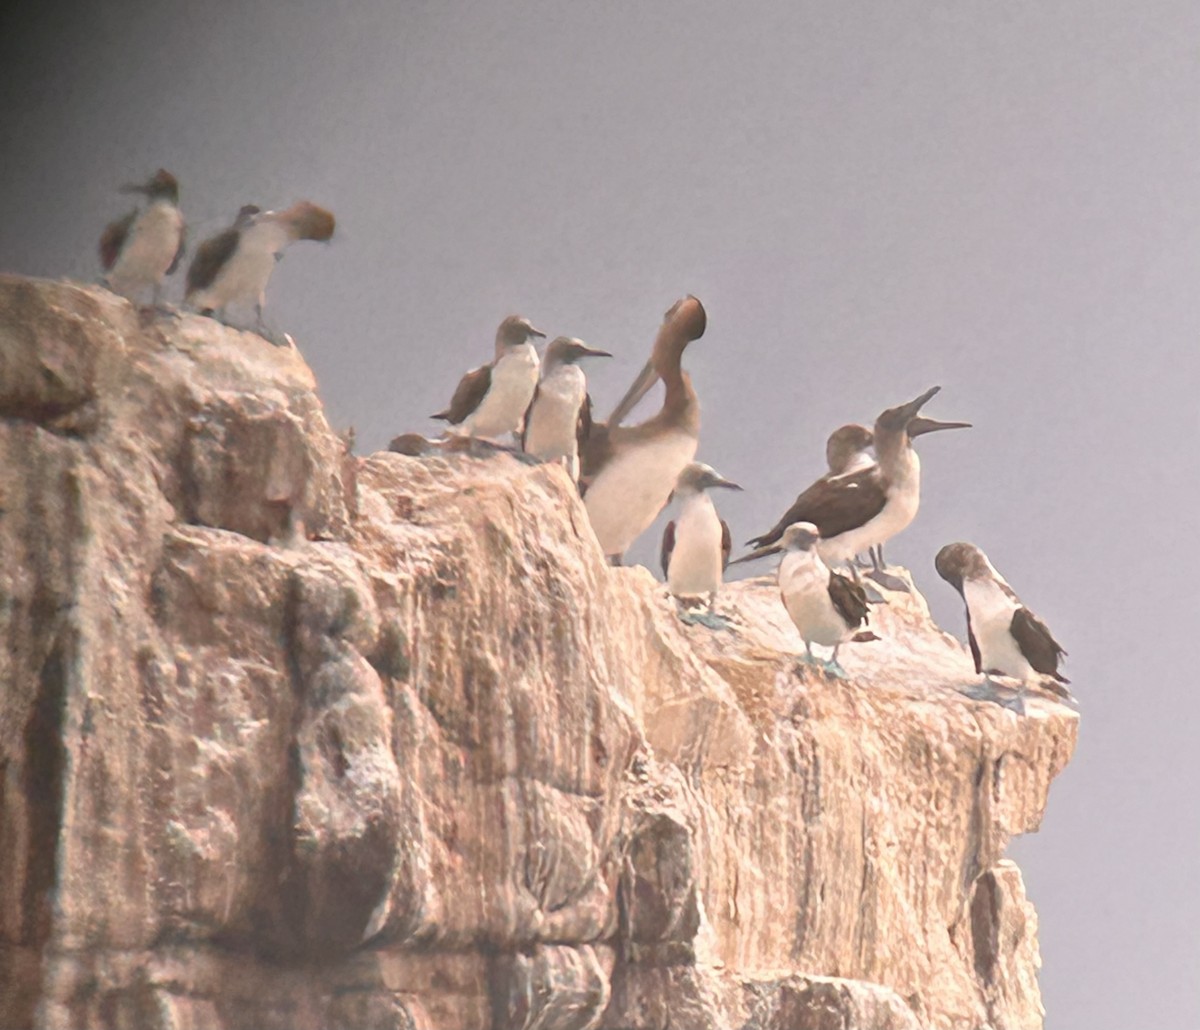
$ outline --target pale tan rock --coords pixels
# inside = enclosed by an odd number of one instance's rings
[[[351,459],[326,422],[300,354],[195,316],[146,317],[102,289],[0,277],[0,677],[0,1026],[87,1030],[116,1027],[180,1030],[723,1028],[1039,1028],[1037,921],[1004,846],[1013,835],[1037,830],[1051,782],[1073,750],[1078,716],[1051,698],[1031,700],[1026,716],[961,692],[976,679],[961,645],[933,626],[919,594],[891,593],[870,619],[883,641],[844,648],[845,682],[795,667],[801,645],[769,578],[729,586],[719,603],[730,629],[686,625],[647,570],[606,566],[566,473],[497,455],[481,461],[446,450]]]

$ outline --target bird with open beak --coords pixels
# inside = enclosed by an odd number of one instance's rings
[[[163,279],[178,267],[185,249],[185,222],[179,207],[179,187],[175,176],[161,168],[146,182],[121,186],[121,192],[145,196],[145,204],[106,226],[99,245],[99,254],[105,273],[103,281],[114,292],[134,301],[147,290],[151,290],[153,304],[159,304]]]
[[[266,289],[274,268],[288,246],[300,240],[327,241],[333,237],[336,222],[332,213],[308,201],[301,201],[282,211],[259,212],[252,204],[242,207],[233,225],[200,245],[187,273],[187,303],[204,314],[226,317],[228,307],[254,307],[256,332],[265,335],[263,316]]]
[[[590,406],[585,375],[579,363],[589,357],[612,357],[609,352],[590,347],[579,339],[559,336],[547,346],[541,365],[541,377],[525,417],[522,444],[524,452],[543,462],[562,461],[573,481],[579,480],[579,446],[590,430]]]
[[[540,360],[532,340],[546,335],[523,316],[513,315],[504,319],[497,329],[493,359],[490,363],[467,372],[460,381],[449,406],[430,417],[448,422],[455,429],[450,432],[469,438],[472,443],[481,440],[494,444],[506,434],[520,435],[526,413],[533,399],[538,383]]]
[[[594,425],[582,450],[581,488],[591,523],[604,555],[618,565],[625,552],[650,525],[665,506],[681,471],[694,459],[699,443],[700,415],[698,398],[687,373],[682,370],[681,359],[688,344],[704,335],[707,315],[699,299],[689,295],[674,304],[665,314],[649,361],[605,423]],[[662,407],[654,416],[631,428],[620,424],[659,378],[666,386]]]
[[[747,561],[780,551],[780,541],[788,526],[804,521],[816,525],[821,538],[817,547],[823,560],[830,564],[851,561],[855,555],[881,545],[906,528],[916,516],[920,502],[920,461],[911,443],[915,437],[937,431],[971,427],[969,422],[944,422],[919,414],[921,409],[941,388],[935,386],[911,401],[883,411],[874,422],[873,439],[877,462],[838,476],[823,476],[801,493],[772,529],[748,542],[756,548],[734,563]],[[878,569],[873,577],[892,589],[908,589],[907,583]]]

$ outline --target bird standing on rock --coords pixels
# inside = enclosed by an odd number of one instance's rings
[[[464,375],[455,391],[449,407],[430,417],[445,421],[458,428],[454,432],[470,439],[472,443],[480,439],[493,443],[506,434],[519,434],[538,384],[540,361],[531,339],[545,337],[545,333],[535,328],[527,318],[513,315],[504,319],[497,330],[494,359],[491,363],[469,371]]]
[[[700,423],[699,401],[687,373],[681,370],[682,354],[690,342],[704,335],[707,315],[699,299],[689,295],[674,304],[665,314],[650,359],[605,423],[594,425],[581,454],[581,486],[590,521],[605,556],[618,565],[627,549],[651,524],[667,502],[681,471],[694,459],[698,446]],[[660,377],[666,385],[662,408],[651,418],[631,428],[619,424]]]
[[[223,318],[230,305],[254,306],[255,330],[265,335],[263,316],[266,288],[272,272],[288,246],[299,240],[329,241],[335,231],[335,220],[332,213],[308,201],[300,201],[285,210],[262,212],[252,205],[243,206],[232,226],[201,244],[188,270],[186,301],[203,314],[218,314]]]
[[[526,415],[522,443],[524,452],[541,461],[563,461],[573,481],[579,482],[579,441],[586,440],[590,428],[590,408],[585,375],[577,363],[586,357],[612,357],[609,352],[592,348],[577,339],[559,336],[548,345],[542,363],[541,377]]]
[[[99,253],[105,273],[104,281],[111,290],[131,300],[147,289],[152,290],[153,304],[158,305],[163,277],[174,272],[181,260],[185,247],[185,221],[178,207],[179,189],[175,176],[161,168],[146,183],[123,185],[120,192],[144,194],[147,204],[106,226],[99,245]]]
[[[868,620],[868,604],[863,586],[848,577],[828,568],[819,553],[820,534],[813,523],[796,522],[786,528],[779,543],[784,555],[778,570],[778,581],[784,606],[805,643],[805,661],[810,664],[818,662],[811,649],[814,643],[834,648],[824,667],[835,676],[844,677],[845,673],[836,660],[840,646],[849,639],[861,641],[877,639],[872,633],[858,631]]]
[[[821,536],[819,550],[823,560],[831,564],[851,561],[856,554],[881,545],[907,527],[916,516],[920,501],[920,462],[911,442],[915,436],[941,430],[970,427],[967,422],[944,422],[919,415],[920,408],[941,389],[935,386],[910,402],[883,411],[876,420],[872,436],[878,462],[841,475],[824,475],[803,492],[772,529],[748,542],[757,548],[734,563],[747,561],[780,551],[780,541],[788,526],[801,521],[816,524]],[[905,582],[878,569],[873,576],[890,589],[909,590]]]
[[[1069,693],[1058,686],[1070,682],[1057,671],[1061,659],[1066,653],[1045,624],[1028,609],[979,548],[969,543],[959,542],[944,546],[935,557],[935,567],[939,575],[961,594],[966,608],[968,639],[976,670],[987,678],[994,674],[1015,678],[1022,683],[1017,700],[1020,705],[1026,685],[1049,680],[1055,693],[1069,697]]]
[[[708,491],[714,487],[741,491],[741,486],[723,477],[710,466],[702,463],[691,463],[680,473],[673,495],[679,506],[679,518],[668,523],[664,532],[661,554],[662,568],[672,595],[680,602],[698,598],[706,599],[709,612],[714,610],[716,598],[729,557],[731,542],[729,526],[719,516]]]

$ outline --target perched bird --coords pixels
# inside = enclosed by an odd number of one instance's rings
[[[681,471],[696,457],[700,425],[699,401],[689,377],[680,366],[686,345],[704,334],[707,317],[701,301],[690,295],[676,303],[666,312],[649,361],[605,423],[594,425],[581,452],[581,488],[590,520],[604,554],[618,565],[626,550],[651,524],[667,502]],[[660,377],[666,385],[662,408],[651,418],[631,428],[619,424]]]
[[[131,299],[147,288],[152,289],[153,303],[158,304],[163,279],[178,267],[185,249],[185,221],[178,207],[179,193],[178,181],[170,172],[160,169],[143,184],[131,184],[120,187],[122,193],[140,193],[146,197],[146,205],[109,224],[102,235],[99,247],[100,260],[105,271],[104,281],[113,291]]]
[[[1022,687],[1047,677],[1057,685],[1070,682],[1057,671],[1062,657],[1066,654],[1043,622],[1026,607],[980,549],[972,544],[960,542],[947,545],[936,554],[935,565],[938,574],[961,594],[966,608],[968,640],[977,673],[1002,675],[1021,680]],[[1060,687],[1054,692],[1070,697]]]
[[[829,569],[819,554],[820,535],[816,526],[808,522],[796,522],[786,528],[779,542],[784,554],[778,570],[778,580],[783,604],[805,643],[805,662],[816,663],[811,647],[814,643],[834,648],[825,667],[835,675],[844,676],[844,671],[837,661],[839,646],[850,638],[861,641],[877,639],[872,633],[858,631],[868,620],[868,604],[863,586],[844,575]]]
[[[282,211],[261,212],[253,205],[242,206],[232,226],[207,240],[198,247],[187,273],[186,301],[202,313],[224,315],[230,305],[253,305],[256,317],[255,329],[264,332],[263,315],[266,288],[276,263],[290,244],[299,240],[328,241],[335,231],[335,220],[332,213],[308,201],[301,201]]]
[[[579,441],[586,440],[590,428],[590,407],[585,376],[577,362],[588,357],[612,357],[609,352],[592,348],[577,339],[559,336],[547,346],[541,367],[541,377],[525,417],[522,447],[526,453],[542,461],[563,461],[573,481],[579,481]]]
[[[481,438],[492,442],[508,433],[519,434],[537,386],[540,362],[531,338],[544,338],[546,334],[535,328],[527,318],[513,315],[504,319],[497,330],[494,359],[491,363],[469,371],[464,375],[455,391],[449,407],[431,416],[458,427],[458,434],[474,440]]]
[[[944,422],[918,415],[921,407],[941,389],[935,386],[911,402],[883,411],[874,423],[873,440],[878,462],[838,475],[824,475],[802,493],[772,529],[748,542],[756,549],[735,561],[747,561],[780,551],[780,541],[788,526],[800,521],[815,524],[821,536],[818,549],[823,561],[832,564],[851,560],[854,555],[880,545],[907,527],[916,515],[920,500],[920,463],[911,441],[916,436],[940,430],[970,427],[967,422]],[[904,586],[898,579],[891,585]]]
[[[662,568],[672,595],[678,599],[707,598],[709,612],[713,610],[731,547],[730,531],[726,522],[719,517],[713,502],[707,491],[713,488],[742,489],[738,484],[723,477],[707,464],[691,463],[679,474],[673,496],[679,505],[679,518],[668,523],[663,536],[661,555]]]

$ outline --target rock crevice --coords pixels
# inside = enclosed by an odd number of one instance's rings
[[[934,626],[919,594],[890,593],[871,619],[882,641],[845,649],[846,682],[795,669],[802,646],[767,579],[734,584],[722,596],[728,631],[683,624],[647,570],[608,568],[563,469],[461,455],[351,457],[328,424],[300,354],[195,316],[147,318],[102,289],[0,277],[0,625],[7,645],[0,652],[0,1026],[17,1028],[545,1030],[783,1030],[800,1027],[1031,1029],[1041,1025],[1035,916],[1006,842],[1039,826],[1049,787],[1073,749],[1078,717],[1052,700],[1033,701],[1024,717],[960,691],[974,676],[962,646]]]

